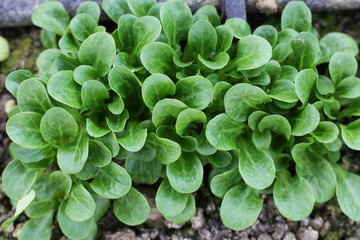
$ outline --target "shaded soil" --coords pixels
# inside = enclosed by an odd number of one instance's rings
[[[307,240],[323,239],[330,240],[342,239],[353,240],[360,240],[360,223],[356,223],[347,218],[340,210],[335,198],[326,204],[315,207],[311,216],[299,222],[290,221],[281,216],[274,204],[272,196],[264,196],[264,206],[259,218],[253,226],[243,231],[233,231],[226,228],[221,222],[219,214],[220,199],[215,198],[209,191],[208,186],[203,186],[198,192],[194,194],[198,207],[196,216],[188,223],[178,225],[165,221],[155,207],[154,198],[156,189],[152,187],[139,186],[145,193],[152,207],[152,212],[150,218],[145,224],[135,227],[129,227],[119,222],[110,209],[98,224],[99,228],[97,239],[115,240],[166,239],[176,240],[195,239],[206,240],[227,239],[292,240],[296,239]],[[0,64],[0,173],[10,160],[7,149],[10,142],[5,132],[5,126],[7,118],[5,111],[5,103],[12,98],[4,86],[6,75],[11,71],[24,68],[36,71],[35,59],[42,49],[39,37],[40,31],[35,28],[20,28],[16,29],[0,29],[0,34],[10,41],[11,51],[11,57],[5,62]],[[360,43],[360,11],[344,11],[343,12],[325,13],[318,13],[313,16],[315,26],[321,35],[331,31],[340,31],[349,34]],[[360,153],[344,148],[342,162],[345,168],[360,175]],[[26,220],[25,216],[21,215],[12,226],[5,230],[0,229],[0,240],[16,239],[23,224]],[[14,210],[2,190],[0,185],[0,223],[13,214]],[[53,240],[65,240],[56,222],[53,231]],[[249,19],[253,27],[263,22],[264,17],[250,16]]]

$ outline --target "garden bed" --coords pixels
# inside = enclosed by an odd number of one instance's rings
[[[153,210],[149,220],[145,224],[135,227],[128,227],[118,221],[110,210],[98,224],[99,228],[97,239],[107,239],[111,240],[126,239],[236,239],[259,239],[263,240],[272,239],[305,239],[309,240],[316,239],[337,239],[360,240],[360,224],[352,221],[341,212],[337,203],[334,199],[324,205],[316,206],[312,214],[307,218],[299,222],[293,222],[282,217],[275,207],[272,197],[265,197],[264,206],[259,218],[253,226],[243,231],[233,231],[225,227],[221,222],[218,209],[221,201],[214,197],[207,186],[203,186],[198,192],[194,194],[198,207],[196,216],[190,222],[183,225],[179,225],[164,221],[160,214],[155,210],[154,196],[156,191],[154,187],[139,186],[147,196]],[[11,48],[11,56],[7,61],[0,64],[0,173],[9,161],[8,148],[10,141],[5,132],[5,125],[7,118],[5,111],[5,103],[12,98],[4,86],[6,75],[11,71],[24,68],[36,71],[35,59],[41,50],[40,31],[36,28],[30,28],[4,29],[0,30],[0,34],[9,40]],[[340,31],[348,34],[355,38],[358,43],[360,42],[360,11],[344,11],[342,12],[322,13],[314,14],[314,24],[320,31],[320,35],[332,31]],[[360,153],[347,149],[343,149],[342,165],[349,171],[360,174]],[[15,239],[27,217],[21,215],[12,226],[5,230],[0,229],[0,239]],[[14,210],[5,195],[1,190],[0,195],[0,223],[13,214]],[[262,22],[262,18],[250,16],[249,22],[253,29]],[[52,239],[64,239],[58,226],[55,224]],[[205,177],[204,183],[208,182]]]

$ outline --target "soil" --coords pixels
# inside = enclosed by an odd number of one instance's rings
[[[293,240],[297,239],[304,240],[314,240],[318,239],[333,240],[341,239],[352,240],[360,240],[360,223],[353,222],[342,213],[335,198],[323,205],[315,207],[313,213],[307,218],[299,222],[290,221],[281,216],[275,206],[272,196],[262,196],[264,200],[264,206],[259,218],[253,226],[243,231],[233,231],[225,227],[221,222],[219,214],[220,199],[215,198],[209,191],[208,187],[204,186],[194,195],[197,203],[197,214],[188,224],[174,224],[166,221],[156,209],[154,201],[156,188],[145,186],[138,186],[142,189],[150,203],[152,210],[151,215],[146,223],[136,227],[129,227],[119,222],[110,210],[106,214],[98,223],[99,231],[96,239],[105,240],[125,240],[156,239],[187,240],[191,239],[208,240],[232,239],[269,240]],[[5,132],[5,126],[7,118],[4,108],[6,102],[13,98],[4,87],[6,75],[11,71],[25,68],[36,72],[35,59],[42,49],[40,39],[40,31],[35,28],[22,28],[0,29],[0,35],[9,40],[11,49],[11,56],[6,62],[0,63],[0,173],[9,161],[8,148],[10,141]],[[360,11],[340,11],[331,13],[318,13],[313,16],[314,24],[321,36],[330,31],[340,31],[349,34],[360,43]],[[360,153],[344,148],[341,162],[344,167],[355,173],[360,174]],[[22,214],[9,229],[0,229],[0,240],[7,240],[16,239],[26,219]],[[0,224],[15,212],[8,199],[2,191],[0,178]],[[52,240],[66,240],[55,221]],[[260,24],[263,19],[256,16],[250,16],[249,19],[253,26]]]

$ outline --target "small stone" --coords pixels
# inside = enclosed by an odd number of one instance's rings
[[[170,239],[165,233],[161,233],[159,237],[160,239],[161,240],[169,240]]]
[[[15,229],[12,234],[13,237],[17,239],[18,238],[22,228],[24,224],[22,223],[18,223],[20,224],[17,224]]]
[[[178,236],[174,234],[171,235],[171,240],[180,240],[179,236]]]
[[[205,212],[207,213],[205,214],[210,214],[216,211],[216,206],[214,202],[212,201],[210,201],[207,206]]]
[[[208,229],[204,228],[203,228],[199,230],[198,233],[199,236],[198,237],[199,240],[212,240],[213,238],[211,233]]]
[[[300,221],[300,227],[307,227],[308,226],[310,222],[309,218],[306,218]]]
[[[345,239],[347,240],[360,240],[360,238],[358,237],[351,237],[349,238]]]
[[[329,221],[327,219],[324,224],[320,231],[320,235],[321,237],[325,237],[329,231],[331,227],[331,225]]]
[[[296,240],[296,238],[294,234],[295,233],[289,232],[288,232],[283,239],[284,240]]]
[[[121,229],[123,230],[118,230],[116,233],[112,234],[106,234],[105,237],[106,240],[136,240],[136,237],[135,232],[129,229]]]
[[[286,231],[287,233],[288,229],[288,225],[287,224],[277,223],[275,227],[275,230],[273,234],[272,235],[273,239],[276,240],[281,240],[284,236]]]
[[[205,221],[203,213],[204,210],[202,208],[198,208],[196,212],[196,214],[190,221],[192,225],[192,228],[196,230],[197,230],[203,227],[205,223]]]
[[[317,218],[312,219],[310,223],[310,224],[314,229],[318,230],[324,225],[324,221],[323,218],[319,217],[315,217]]]
[[[164,222],[165,226],[169,229],[178,229],[182,228],[185,224],[185,223],[178,224],[170,222],[166,220]]]
[[[272,240],[271,236],[270,235],[266,233],[263,233],[259,235],[258,240]]]
[[[310,227],[306,229],[300,229],[299,238],[301,240],[316,240],[318,239],[319,235],[318,231],[315,230]]]

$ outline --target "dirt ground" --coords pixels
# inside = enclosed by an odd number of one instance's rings
[[[265,240],[293,240],[297,239],[306,240],[324,239],[329,240],[345,239],[350,240],[360,240],[360,223],[356,223],[347,218],[341,211],[335,199],[321,206],[316,206],[311,216],[299,222],[290,221],[281,216],[274,204],[272,196],[264,196],[264,206],[259,218],[253,226],[243,231],[233,231],[226,228],[221,222],[219,215],[220,200],[214,197],[210,192],[208,186],[204,186],[194,195],[197,203],[197,215],[188,223],[178,225],[165,221],[156,210],[154,201],[155,187],[138,186],[143,189],[152,207],[151,216],[145,224],[135,227],[128,227],[118,221],[110,210],[98,224],[99,228],[97,239],[105,240],[124,240],[157,239],[164,240],[168,239],[175,240],[195,239],[206,240],[238,239]],[[39,37],[40,31],[35,28],[24,28],[0,29],[0,34],[10,41],[11,51],[11,56],[6,62],[0,63],[0,173],[9,161],[8,150],[9,140],[5,132],[5,126],[7,118],[4,108],[6,102],[12,98],[4,86],[6,75],[10,72],[17,69],[29,69],[36,71],[35,59],[41,50],[41,43]],[[360,11],[345,11],[330,13],[318,13],[313,15],[314,25],[321,35],[331,31],[340,31],[349,34],[360,43]],[[360,153],[347,149],[343,149],[342,163],[344,167],[360,175]],[[0,240],[16,239],[26,219],[25,215],[21,215],[12,226],[5,230],[0,229]],[[0,223],[13,214],[14,210],[2,190],[0,181]],[[66,240],[55,221],[52,240]],[[263,22],[264,16],[249,16],[249,21],[253,27]]]

